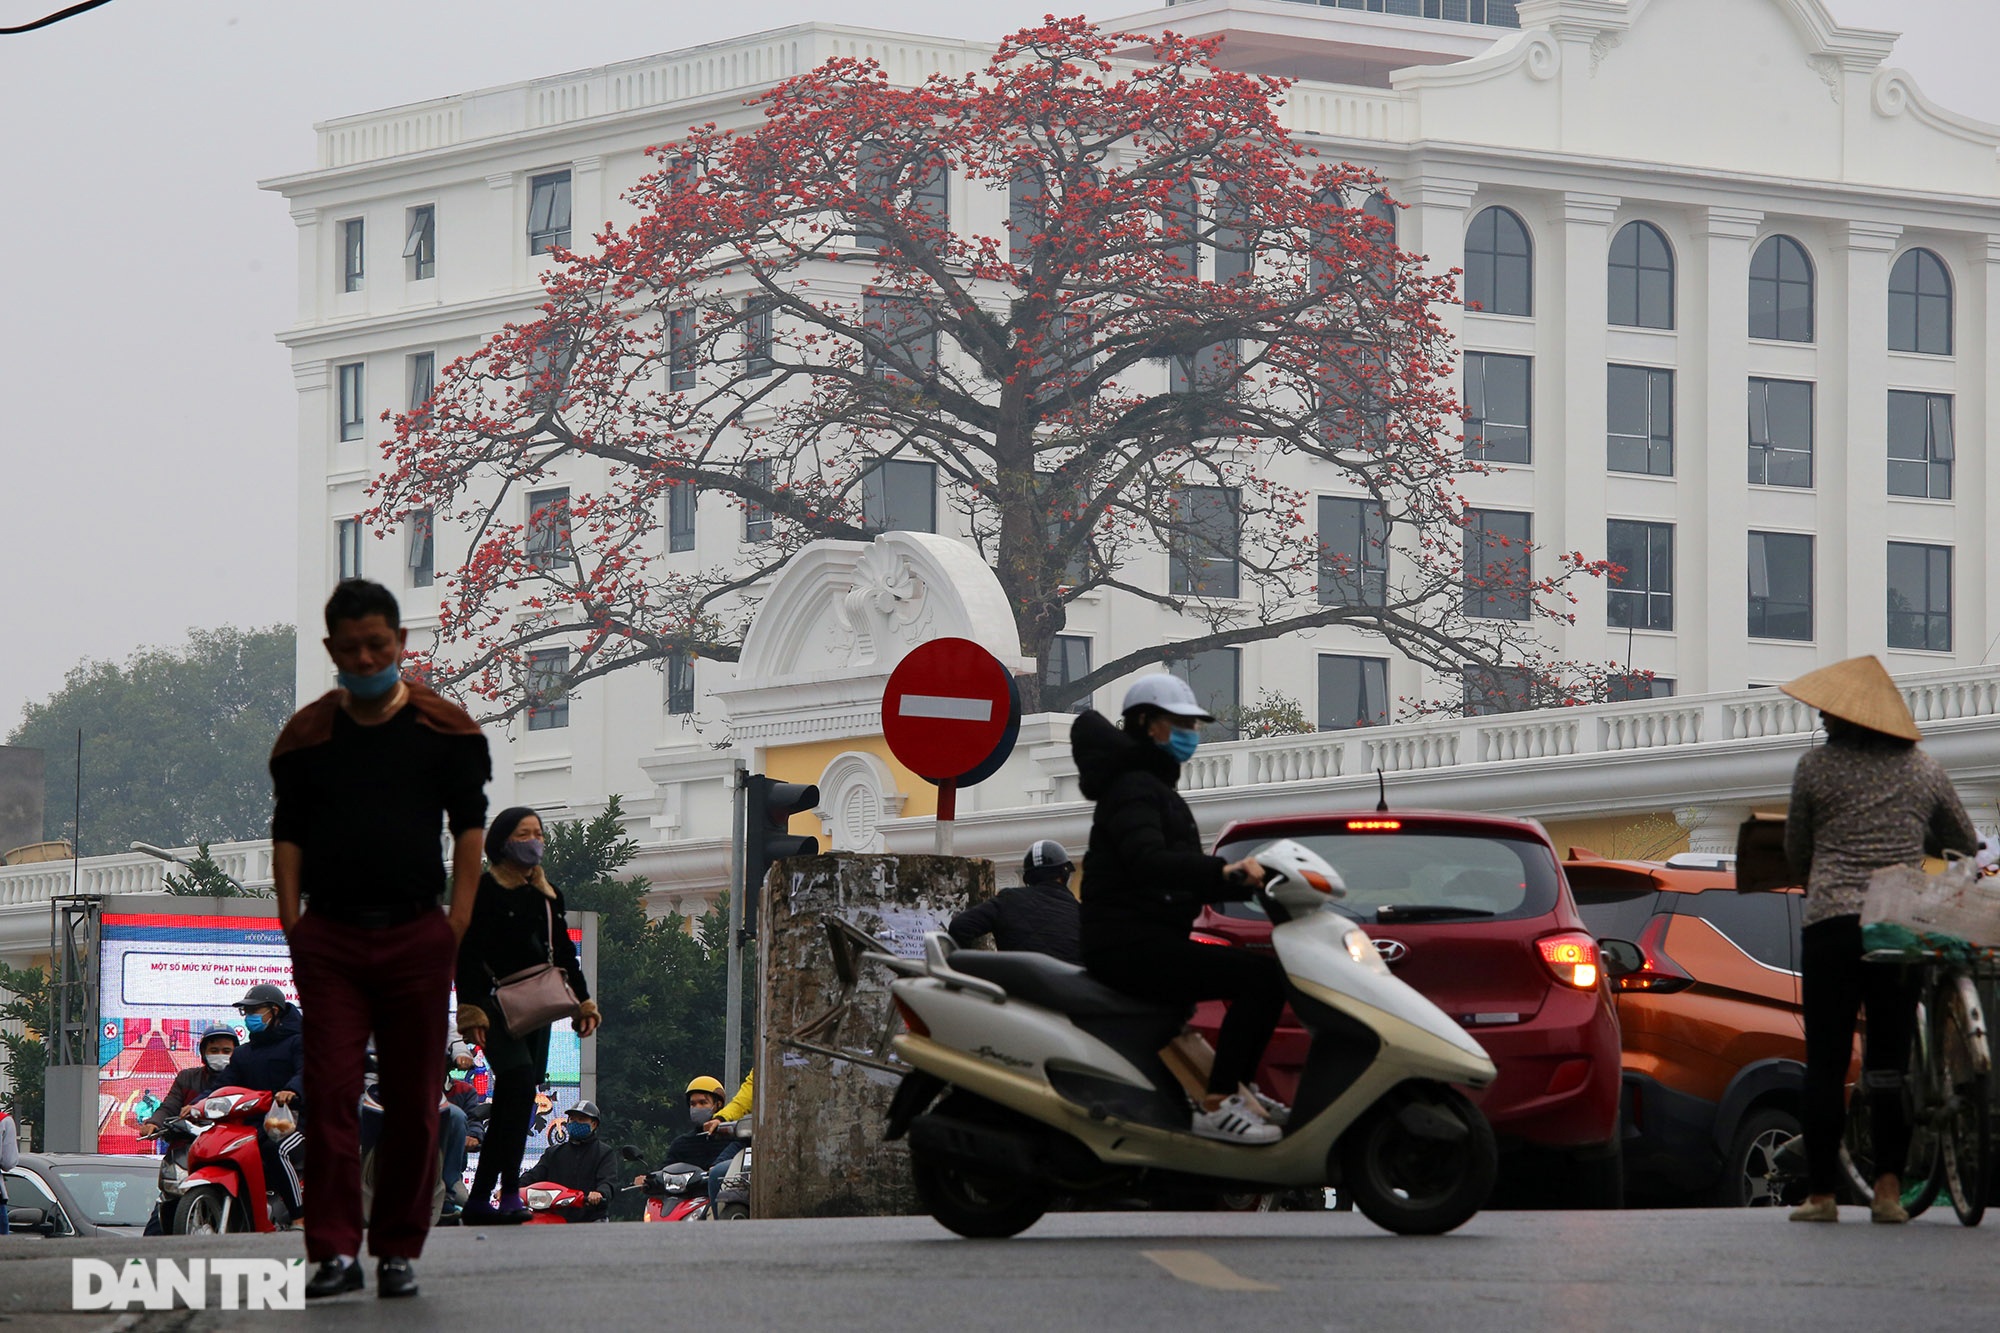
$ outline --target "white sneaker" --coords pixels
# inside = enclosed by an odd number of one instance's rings
[[[1192,1119],[1192,1132],[1197,1136],[1221,1141],[1253,1145],[1276,1143],[1282,1136],[1280,1129],[1261,1118],[1256,1110],[1239,1094],[1230,1096],[1214,1111],[1197,1110]]]
[[[1256,1084],[1252,1083],[1245,1089],[1254,1100],[1257,1107],[1268,1122],[1279,1127],[1287,1125],[1291,1110],[1289,1106],[1264,1093]]]

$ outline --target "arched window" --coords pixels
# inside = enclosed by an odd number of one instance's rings
[[[1953,294],[1950,274],[1942,260],[1929,249],[1912,249],[1901,256],[1891,270],[1889,289],[1889,350],[1948,356],[1953,352]]]
[[[1397,210],[1382,191],[1374,191],[1360,204],[1362,216],[1381,224],[1385,231],[1368,228],[1363,232],[1371,242],[1384,247],[1395,245],[1397,238]],[[1338,247],[1329,236],[1316,234],[1311,269],[1314,286],[1324,286],[1332,279],[1333,272],[1326,262],[1326,255]],[[1377,286],[1386,292],[1394,284],[1395,264],[1391,257],[1384,255],[1369,271]],[[1318,196],[1317,202],[1335,208],[1346,207],[1345,202],[1338,192],[1327,189]]]
[[[1515,212],[1498,206],[1486,208],[1475,217],[1467,236],[1464,274],[1466,305],[1476,305],[1485,313],[1521,316],[1533,314],[1532,291],[1533,267],[1532,245],[1526,226]]]
[[[1662,232],[1649,222],[1633,221],[1620,230],[1611,245],[1608,268],[1608,323],[1617,326],[1669,329],[1675,328],[1674,257]]]
[[[1749,284],[1749,336],[1753,338],[1808,343],[1814,341],[1814,272],[1805,248],[1789,236],[1775,235],[1763,242],[1752,257]]]

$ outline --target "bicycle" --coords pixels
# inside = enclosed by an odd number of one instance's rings
[[[1962,1225],[1978,1226],[1984,1215],[1991,1165],[1989,1149],[1991,1050],[1976,981],[2000,976],[2000,964],[1993,951],[1959,946],[1920,950],[1873,950],[1868,956],[1874,962],[1902,962],[1921,970],[1908,1074],[1903,1082],[1903,1097],[1912,1138],[1903,1171],[1903,1206],[1913,1218],[1927,1209],[1941,1193],[1947,1194]],[[1876,1170],[1872,1158],[1868,1099],[1851,1095],[1841,1153],[1842,1167],[1860,1199],[1872,1198]]]

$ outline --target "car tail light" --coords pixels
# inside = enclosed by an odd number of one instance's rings
[[[894,996],[893,1002],[907,1029],[914,1035],[928,1038],[931,1034],[927,1025],[915,1011],[899,996]]]
[[[1193,943],[1215,946],[1234,947],[1234,941],[1221,936],[1200,932],[1191,932],[1190,938]]]
[[[1598,985],[1600,973],[1595,939],[1583,932],[1564,932],[1537,940],[1537,947],[1545,964],[1559,982],[1580,990],[1594,990]]]
[[[1694,981],[1664,950],[1663,943],[1669,917],[1660,915],[1652,918],[1636,942],[1644,962],[1639,970],[1617,978],[1615,988],[1622,993],[1671,993],[1687,989]]]

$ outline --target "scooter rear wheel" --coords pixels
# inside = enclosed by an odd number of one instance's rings
[[[222,1186],[210,1183],[195,1186],[183,1193],[173,1210],[171,1232],[177,1235],[217,1235],[246,1229],[247,1219],[234,1200]]]
[[[1475,1105],[1455,1089],[1430,1085],[1416,1092],[1381,1102],[1343,1135],[1337,1147],[1342,1167],[1339,1187],[1373,1223],[1401,1235],[1434,1235],[1451,1231],[1470,1219],[1488,1201],[1498,1170],[1497,1145],[1489,1123]]]
[[[1054,1198],[1048,1190],[1027,1181],[998,1174],[969,1171],[954,1162],[938,1160],[912,1150],[913,1181],[920,1203],[941,1225],[966,1238],[1006,1238],[1024,1231],[1042,1217]]]

